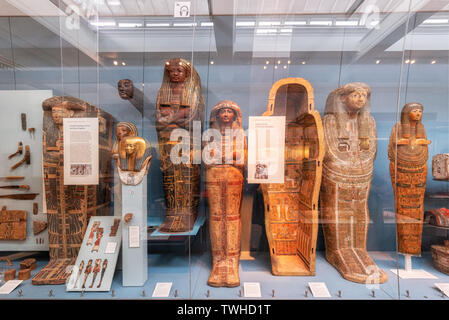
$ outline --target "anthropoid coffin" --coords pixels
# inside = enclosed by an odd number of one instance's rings
[[[269,244],[272,267],[272,274],[277,275],[315,275],[315,254],[318,225],[318,201],[322,171],[322,161],[324,156],[323,131],[321,119],[318,112],[314,108],[314,96],[313,89],[309,82],[301,78],[284,78],[275,83],[270,90],[267,110],[262,116],[285,116],[285,146],[284,183],[277,183],[261,184],[264,199],[266,232]]]
[[[77,98],[66,96],[57,96],[44,100],[42,106],[44,111],[43,128],[44,132],[43,139],[43,165],[45,198],[47,211],[50,263],[31,279],[34,285],[53,284],[64,284],[71,273],[68,266],[73,265],[80,249],[90,216],[110,215],[110,198],[111,162],[113,117],[97,107]],[[62,118],[97,118],[99,122],[98,142],[99,146],[98,158],[99,164],[99,183],[91,185],[64,185],[64,150],[63,123]]]
[[[0,212],[0,240],[26,240],[27,228],[27,212],[22,210],[6,210],[6,206],[3,206]]]

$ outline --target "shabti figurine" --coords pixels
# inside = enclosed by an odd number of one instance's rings
[[[377,136],[375,120],[370,114],[370,87],[363,83],[350,83],[332,91],[327,99],[323,122],[325,141],[325,155],[323,163],[323,175],[321,189],[321,218],[323,226],[326,250],[326,258],[342,275],[347,280],[360,283],[374,282],[383,283],[387,281],[387,276],[385,272],[377,267],[366,251],[366,244],[369,222],[368,199],[372,180],[374,161],[377,150]]]
[[[119,148],[118,171],[121,182],[127,185],[137,185],[141,182],[143,178],[148,172],[152,156],[151,155],[151,146],[146,140],[140,137],[126,137],[121,140]]]
[[[57,96],[45,100],[42,105],[44,110],[43,129],[43,169],[45,197],[48,225],[50,263],[33,277],[32,283],[36,285],[45,284],[64,284],[69,276],[71,269],[66,267],[74,264],[83,240],[90,217],[97,215],[109,215],[110,207],[110,191],[109,184],[111,173],[111,161],[113,117],[100,109],[82,100],[73,97],[63,96]],[[80,117],[99,118],[99,185],[64,185],[64,155],[63,118],[77,118]]]
[[[315,252],[318,229],[318,201],[324,151],[323,131],[321,119],[318,112],[314,110],[314,96],[313,89],[309,82],[301,78],[285,78],[276,82],[270,90],[267,109],[263,116],[286,116],[285,133],[285,148],[284,183],[273,183],[261,184],[263,194],[265,210],[265,227],[270,250],[272,273],[276,275],[315,275]]]
[[[242,114],[238,104],[229,100],[219,102],[211,111],[210,118],[210,128],[219,131],[220,141],[214,141],[219,147],[215,156],[213,148],[209,156],[211,161],[206,161],[206,186],[208,197],[210,214],[209,225],[213,264],[208,284],[215,287],[223,286],[230,287],[239,286],[239,266],[241,223],[240,214],[244,180],[244,173],[246,153],[246,147],[245,134],[242,127]]]
[[[195,121],[202,125],[204,117],[204,104],[202,95],[200,78],[191,63],[180,58],[167,61],[165,65],[163,81],[158,94],[156,110],[156,127],[158,138],[161,162],[161,168],[163,175],[163,184],[166,202],[166,218],[159,228],[160,232],[186,232],[193,228],[198,212],[200,192],[200,180],[201,164],[194,163],[194,150],[201,150],[201,138],[194,147],[193,129]],[[187,147],[190,152],[190,161],[181,161],[181,163],[173,163],[171,157],[171,151],[177,145],[179,141],[171,141],[170,136],[175,129],[186,129],[190,137]]]
[[[419,103],[408,103],[402,108],[400,123],[395,124],[391,132],[388,151],[388,156],[390,160],[390,174],[394,191],[395,201],[397,230],[398,250],[401,254],[417,255],[421,255],[421,246],[424,210],[423,209],[427,175],[428,146],[431,140],[427,140],[425,129],[421,121],[423,110],[423,106]]]

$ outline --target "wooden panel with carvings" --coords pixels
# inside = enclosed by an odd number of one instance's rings
[[[6,206],[3,206],[0,212],[0,240],[26,240],[27,228],[27,211],[21,210],[6,210]]]
[[[322,123],[319,114],[314,108],[314,98],[313,89],[309,82],[301,78],[286,78],[280,80],[273,85],[270,91],[267,110],[263,116],[286,116],[285,153],[285,182],[281,184],[261,184],[265,203],[265,223],[267,236],[270,248],[273,275],[315,275],[315,253],[318,228],[318,200],[321,181],[322,163],[324,152]]]

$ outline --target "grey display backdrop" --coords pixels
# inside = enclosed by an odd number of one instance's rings
[[[327,96],[334,89],[346,83],[360,81],[371,85],[371,112],[377,122],[378,148],[369,203],[371,221],[368,236],[368,250],[395,250],[396,246],[393,191],[391,185],[387,152],[390,131],[397,119],[397,112],[406,102],[418,101],[424,105],[423,122],[426,128],[428,137],[432,142],[429,149],[427,195],[439,192],[448,192],[448,183],[433,180],[431,174],[431,157],[436,154],[449,152],[448,134],[449,130],[448,98],[449,76],[449,55],[447,50],[430,50],[406,38],[404,59],[417,59],[415,64],[403,64],[402,41],[398,41],[392,48],[369,54],[356,61],[351,60],[356,52],[350,47],[351,30],[337,27],[326,33],[326,38],[340,50],[322,51],[319,44],[296,50],[258,55],[252,53],[254,34],[248,35],[249,43],[241,52],[233,51],[237,46],[232,37],[232,30],[220,30],[204,32],[198,37],[198,30],[184,31],[183,38],[190,38],[191,47],[176,51],[165,51],[157,46],[157,35],[152,31],[135,31],[126,46],[114,41],[113,34],[99,32],[98,37],[101,48],[98,61],[93,60],[65,41],[59,42],[59,35],[50,31],[31,18],[13,17],[0,19],[0,39],[4,45],[0,52],[17,65],[27,68],[0,68],[0,89],[16,90],[29,89],[52,89],[55,95],[67,94],[83,99],[110,113],[119,121],[136,122],[140,134],[152,144],[153,159],[148,176],[148,215],[158,217],[165,215],[162,178],[156,131],[154,127],[155,100],[162,81],[164,63],[168,58],[179,57],[192,61],[201,78],[206,106],[204,130],[209,127],[208,120],[211,108],[218,102],[224,99],[234,100],[241,108],[243,115],[243,128],[248,129],[248,116],[261,115],[267,106],[267,97],[272,84],[284,77],[300,77],[309,81],[314,88],[316,109],[323,115]],[[145,101],[143,118],[128,101],[121,100],[117,93],[117,81],[124,78],[132,79],[136,88],[144,93]],[[256,198],[252,222],[263,228],[263,211],[260,197]],[[434,200],[426,196],[425,209],[448,206],[447,200]],[[219,46],[211,45],[208,50],[203,41],[215,44],[215,37],[222,33],[230,37]],[[257,186],[245,184],[245,195],[257,196]],[[292,40],[291,49],[298,43],[303,43],[310,34],[304,34],[304,38]],[[177,30],[166,31],[166,40],[175,39]],[[429,234],[429,244],[438,242],[437,235]],[[257,248],[262,249],[266,240],[262,234]],[[317,249],[324,250],[323,240],[320,234]],[[203,197],[201,211],[207,213],[206,202]],[[39,43],[39,39],[47,39],[45,47]],[[434,37],[431,32],[425,30],[427,38]],[[273,68],[281,60],[278,69]],[[113,65],[113,61],[118,61],[118,66]],[[426,228],[423,237],[426,242]],[[128,44],[135,46],[130,50]],[[449,42],[449,33],[445,37]]]
[[[33,200],[0,199],[0,207],[6,206],[8,210],[27,210],[27,236],[25,241],[12,241],[0,240],[0,251],[48,250],[48,233],[47,229],[37,235],[33,234],[33,221],[47,221],[46,211],[43,202],[42,157],[42,124],[43,120],[42,101],[52,96],[52,90],[0,90],[0,126],[1,130],[0,157],[3,164],[0,168],[0,176],[24,176],[25,180],[8,180],[0,179],[0,185],[30,185],[30,191],[19,191],[15,189],[0,189],[0,195],[11,194],[39,193],[39,195]],[[30,165],[24,164],[11,172],[10,167],[24,158],[26,144],[30,146],[31,161]],[[34,135],[22,130],[21,121],[21,113],[26,113],[27,128],[35,128]],[[23,144],[23,153],[8,160],[8,156],[16,151],[20,140]],[[33,215],[33,203],[38,203],[38,215]]]

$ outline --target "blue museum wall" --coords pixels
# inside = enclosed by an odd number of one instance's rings
[[[208,127],[210,109],[218,102],[225,99],[233,100],[241,107],[244,121],[243,126],[248,129],[248,116],[260,115],[266,110],[268,93],[273,83],[285,77],[300,77],[309,81],[314,89],[316,109],[322,114],[328,94],[340,85],[350,82],[365,82],[371,86],[371,112],[376,120],[378,135],[378,148],[369,203],[371,221],[368,236],[368,250],[395,250],[394,198],[390,180],[387,151],[390,132],[396,120],[398,104],[400,110],[405,103],[417,101],[424,105],[423,121],[429,139],[433,141],[429,148],[427,194],[449,191],[447,183],[432,180],[431,169],[431,159],[434,154],[449,152],[448,52],[408,51],[409,56],[418,55],[417,63],[401,66],[402,52],[390,53],[377,65],[375,55],[364,60],[350,63],[350,55],[345,56],[338,52],[331,52],[325,55],[309,52],[300,57],[269,59],[268,66],[263,58],[236,55],[225,57],[210,57],[208,53],[189,54],[181,53],[160,54],[138,53],[100,53],[100,64],[94,61],[68,43],[62,41],[62,51],[59,46],[59,36],[49,31],[37,22],[29,18],[0,18],[0,54],[14,62],[15,67],[0,67],[0,90],[52,89],[55,95],[73,95],[97,105],[114,116],[119,121],[135,121],[139,131],[152,145],[153,157],[148,178],[148,214],[152,216],[165,216],[164,199],[156,130],[154,126],[155,100],[162,81],[164,63],[166,59],[179,56],[192,61],[201,78],[206,108],[204,130]],[[144,92],[145,101],[143,118],[131,104],[118,96],[116,87],[117,81],[124,78],[132,79],[137,90]],[[18,31],[23,23],[29,24],[40,36],[58,41],[53,47],[37,49],[24,44]],[[448,206],[447,201],[426,199],[425,208]],[[246,194],[256,194],[256,186],[245,185]],[[253,212],[254,221],[263,219],[263,211]],[[203,198],[200,212],[207,213],[206,202]],[[436,53],[440,58],[436,64],[429,63]],[[273,69],[278,60],[282,61],[278,69]],[[1,114],[5,117],[5,109],[9,106],[2,106]],[[111,63],[115,60],[120,61],[117,67]],[[322,249],[322,238],[317,249]],[[292,64],[286,64],[289,58]],[[125,67],[120,62],[127,62]]]

